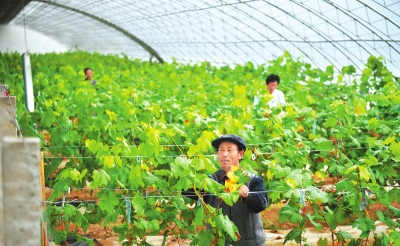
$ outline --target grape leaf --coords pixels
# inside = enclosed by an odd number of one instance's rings
[[[115,206],[119,205],[119,201],[115,194],[111,191],[105,191],[100,197],[99,201],[99,205],[101,209],[108,212],[108,213],[112,213],[115,207]]]

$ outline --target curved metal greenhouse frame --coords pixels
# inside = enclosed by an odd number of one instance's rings
[[[103,53],[125,54],[133,58],[149,59],[154,56],[159,62],[175,60],[182,62],[195,62],[208,61],[214,64],[242,64],[250,61],[257,65],[267,63],[287,50],[294,56],[321,68],[333,64],[337,70],[351,64],[361,70],[370,55],[385,57],[388,68],[400,74],[400,2],[396,1],[361,0],[353,1],[305,0],[185,0],[180,1],[158,0],[137,1],[127,0],[100,1],[94,0],[83,1],[75,0],[53,0],[49,1],[30,1],[23,10],[11,20],[10,25],[24,25],[24,11],[26,26],[56,39],[69,48],[77,47],[81,49]]]

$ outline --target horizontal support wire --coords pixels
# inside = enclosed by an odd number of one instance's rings
[[[151,156],[136,155],[134,156],[108,156],[104,155],[102,156],[56,156],[42,157],[45,159],[92,159],[108,157],[131,158],[144,158],[153,157]],[[163,156],[159,155],[161,156],[155,156],[158,157],[168,158],[183,157],[187,157],[187,155],[179,155],[167,156]],[[280,152],[262,152],[256,154],[261,155],[266,155],[270,154],[279,153]],[[311,150],[307,152],[329,152],[332,150]],[[200,156],[212,157],[216,156],[216,154],[204,154]],[[369,149],[367,148],[352,148],[355,149]],[[193,155],[193,157],[197,157],[201,155]],[[348,151],[351,148],[347,148]]]
[[[72,125],[60,125],[52,127],[43,128],[39,128],[35,130],[38,131],[45,131],[53,129],[58,129],[66,131],[69,131],[70,128],[75,131],[80,128],[85,128],[85,130],[89,127],[93,127],[93,125],[86,125],[80,124],[76,125],[72,123],[70,124]],[[96,127],[96,130],[100,130],[116,132],[114,130],[104,129],[105,127],[114,129],[117,128],[125,128],[128,126],[132,125],[135,127],[142,128],[142,126],[136,122],[130,122],[132,123],[127,123],[123,125],[107,125],[100,128],[101,127]],[[207,123],[225,123],[225,121],[211,120],[209,121],[206,119],[202,118],[200,119],[204,120],[209,122]],[[256,121],[258,122],[263,121],[267,121],[270,119],[268,118],[264,118],[260,119],[251,119],[250,122],[252,121]],[[239,109],[237,106],[220,106],[220,108]],[[165,123],[166,126],[175,126],[178,124],[174,123]],[[121,130],[118,132],[130,132],[131,129],[127,128],[129,129]],[[321,97],[325,97],[325,95],[320,95]],[[251,125],[251,127],[255,127],[253,126]],[[165,114],[168,115],[168,113]],[[184,121],[180,122],[181,123]]]
[[[45,149],[64,148],[84,148],[88,146],[80,145],[72,145],[70,146],[55,146],[41,147],[41,149]],[[156,146],[165,147],[190,147],[190,146],[182,144],[160,144]],[[265,143],[249,143],[245,145],[250,146],[270,145],[274,143],[269,143],[263,142]],[[132,147],[136,148],[139,146],[135,145],[128,145],[125,147],[129,148],[133,148]],[[367,147],[358,147],[356,148],[345,148],[348,149],[364,149]],[[110,148],[114,147],[111,145],[103,145],[102,147],[106,146]],[[322,151],[320,150],[314,150],[317,151]],[[268,147],[270,146],[266,146]]]
[[[304,191],[309,191],[320,190],[323,192],[333,190],[334,184],[326,185],[332,189],[325,189],[316,187],[308,188],[300,188],[284,190],[271,190],[273,189],[262,191],[251,191],[248,193],[253,194],[278,193],[285,193],[291,191],[297,190]],[[199,196],[193,191],[185,191],[185,195],[181,194],[182,195],[146,195],[141,195],[142,198],[170,198],[193,197]],[[43,203],[51,204],[72,203],[91,203],[98,202],[98,200],[80,200],[75,199],[68,201],[58,201],[54,202],[48,201],[40,201]],[[98,190],[115,191],[133,191],[142,192],[147,190],[145,189],[115,189],[101,188]],[[221,195],[227,193],[219,193],[215,194],[205,193],[200,193],[200,197],[207,196],[216,196]],[[382,188],[400,188],[400,185],[387,185],[385,186],[379,186]],[[119,200],[124,200],[127,198],[132,199],[136,196],[132,197],[128,197],[116,198]],[[75,190],[90,190],[85,188],[72,188]],[[338,195],[345,194],[350,194],[350,192],[339,192]],[[369,188],[367,187],[357,187],[360,189]],[[400,180],[400,179],[391,179],[394,180]],[[44,188],[50,190],[50,188]]]

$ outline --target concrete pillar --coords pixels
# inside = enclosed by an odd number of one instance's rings
[[[16,99],[14,96],[6,97],[0,95],[0,142],[1,142],[4,136],[16,136],[17,134],[17,129],[15,125],[13,124],[14,120],[14,116],[16,108]]]
[[[7,85],[1,84],[0,85],[0,96],[7,96],[5,94],[7,93],[9,88],[8,87]]]
[[[16,97],[4,97],[4,92],[8,89],[5,85],[0,85],[0,179],[2,173],[1,169],[2,157],[2,141],[4,136],[16,136],[17,130],[16,126],[10,121],[14,119],[14,110],[16,106]],[[4,181],[0,180],[0,236],[0,245],[4,245],[4,241],[2,225],[3,217],[3,182]]]
[[[1,220],[2,224],[2,233],[4,246],[26,245],[41,245],[41,229],[40,225],[41,213],[41,201],[39,177],[40,153],[40,139],[36,138],[27,138],[23,139],[15,137],[7,136],[3,138],[1,149],[1,181],[3,190],[2,199],[3,212]]]

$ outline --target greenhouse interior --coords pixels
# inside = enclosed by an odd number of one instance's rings
[[[400,0],[163,0],[154,1],[110,0],[1,0],[0,5],[0,173],[2,178],[0,193],[0,241],[6,245],[264,245],[400,245]]]

